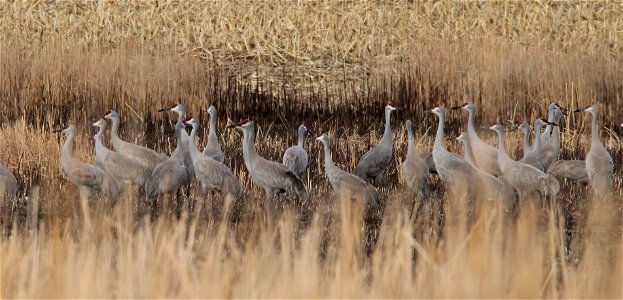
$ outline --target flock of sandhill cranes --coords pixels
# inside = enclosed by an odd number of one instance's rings
[[[447,109],[442,105],[437,105],[428,111],[438,116],[438,126],[431,155],[416,153],[411,119],[406,121],[408,147],[406,157],[401,166],[401,173],[406,187],[410,192],[425,198],[429,196],[430,173],[434,171],[450,190],[458,186],[467,188],[467,194],[490,200],[499,200],[507,206],[536,193],[544,197],[555,197],[560,188],[556,177],[565,177],[581,183],[589,183],[595,192],[610,192],[613,173],[613,160],[599,140],[598,109],[592,105],[584,110],[592,115],[591,147],[584,160],[558,160],[560,149],[559,123],[566,110],[555,103],[550,105],[548,119],[537,118],[534,122],[535,145],[530,146],[530,126],[524,122],[518,128],[524,132],[523,158],[514,161],[506,152],[504,140],[504,127],[498,124],[490,127],[498,135],[498,147],[493,147],[478,137],[474,122],[476,106],[470,102],[451,109],[468,111],[467,129],[455,138],[463,143],[463,156],[447,151],[444,130]],[[210,124],[207,144],[202,152],[195,142],[200,123],[199,119],[187,117],[186,108],[179,103],[160,112],[175,112],[179,116],[175,125],[176,147],[170,157],[151,149],[122,140],[118,133],[120,118],[117,112],[109,111],[92,126],[100,128],[95,136],[96,165],[92,165],[78,160],[71,154],[76,130],[72,124],[54,131],[64,133],[67,137],[61,152],[60,163],[63,173],[76,186],[83,197],[89,198],[93,191],[99,191],[112,199],[113,205],[127,184],[143,187],[148,204],[161,195],[174,194],[181,188],[189,185],[194,177],[199,181],[203,194],[217,192],[239,199],[243,196],[242,184],[226,164],[216,130],[217,112],[215,106],[209,106]],[[306,196],[307,190],[301,178],[306,171],[309,158],[305,146],[305,135],[314,133],[303,124],[298,127],[298,144],[285,150],[282,163],[266,159],[255,151],[255,123],[247,118],[227,128],[237,128],[243,133],[242,150],[246,168],[253,182],[265,191],[269,199],[285,192],[299,199]],[[393,139],[390,114],[398,108],[390,102],[385,108],[385,129],[382,139],[360,159],[352,174],[338,168],[332,160],[329,136],[325,133],[318,132],[316,139],[323,144],[325,172],[334,191],[341,195],[364,200],[372,207],[378,207],[382,202],[376,187],[390,164],[393,153]],[[16,179],[6,167],[0,165],[0,193],[14,198],[18,188]],[[107,127],[107,119],[112,122],[111,141],[114,151],[106,147],[103,140]],[[190,136],[185,129],[188,126],[193,127]]]

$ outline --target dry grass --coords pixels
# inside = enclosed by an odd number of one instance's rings
[[[376,297],[470,298],[525,297],[622,298],[621,200],[623,151],[620,128],[614,129],[623,120],[623,16],[620,2],[542,3],[363,3],[305,2],[298,3],[214,2],[59,2],[0,2],[0,123],[0,141],[4,147],[0,160],[15,173],[30,200],[2,210],[0,288],[1,298],[104,297]],[[496,122],[515,123],[545,115],[547,105],[554,101],[571,109],[597,102],[601,109],[602,140],[615,160],[614,199],[592,199],[586,188],[565,182],[556,207],[548,211],[549,221],[537,226],[537,216],[527,204],[515,226],[508,227],[496,206],[486,207],[469,235],[449,225],[441,242],[437,239],[437,228],[427,214],[411,221],[401,204],[411,198],[401,191],[396,167],[406,154],[406,135],[401,124],[409,117],[417,124],[418,151],[430,151],[436,119],[421,112],[435,103],[455,104],[467,101],[478,103],[482,136],[495,144],[485,125]],[[61,174],[58,163],[61,141],[48,131],[65,121],[78,125],[75,155],[86,161],[94,161],[91,119],[114,107],[122,116],[122,137],[170,154],[173,144],[170,116],[157,115],[156,109],[175,101],[183,102],[193,114],[201,115],[210,103],[220,109],[219,129],[227,161],[246,187],[246,205],[241,223],[232,227],[207,210],[178,220],[164,218],[135,227],[130,206],[137,200],[130,191],[113,214],[92,213],[91,227],[84,224],[77,208],[77,191]],[[294,129],[302,120],[331,132],[333,158],[349,170],[382,133],[382,105],[395,99],[403,109],[395,114],[395,158],[381,190],[387,202],[373,255],[365,256],[361,205],[332,198],[323,174],[321,149],[316,141],[309,141],[311,163],[305,180],[316,203],[308,225],[289,209],[277,220],[266,214],[263,193],[251,183],[242,162],[239,133],[223,130],[227,120],[251,115],[258,124],[258,152],[275,161],[294,140]],[[562,158],[582,159],[589,144],[588,116],[571,114],[562,120]],[[449,133],[464,127],[466,116],[452,112],[447,123]],[[520,145],[519,133],[508,132],[508,150]],[[445,198],[440,183],[435,180],[433,204]],[[564,229],[574,229],[571,241],[565,241]],[[458,143],[448,142],[449,149],[460,153]]]

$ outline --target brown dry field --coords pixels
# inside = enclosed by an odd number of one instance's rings
[[[623,4],[616,2],[330,2],[230,2],[54,1],[30,2],[0,2],[0,142],[4,147],[0,159],[18,178],[21,200],[2,202],[0,249],[0,298],[513,298],[622,298],[623,140],[623,38]],[[549,103],[556,102],[572,111],[595,103],[600,109],[601,139],[615,161],[614,197],[594,200],[588,187],[561,180],[562,191],[546,213],[540,215],[526,202],[515,224],[510,226],[496,203],[485,204],[479,218],[468,234],[448,223],[440,238],[437,221],[441,204],[457,201],[444,193],[443,185],[434,174],[430,213],[410,218],[403,204],[414,198],[403,190],[398,170],[406,152],[405,120],[414,120],[418,152],[430,152],[438,119],[422,112],[438,102],[449,106],[471,101],[478,105],[476,122],[482,138],[497,145],[489,126],[497,122],[510,126],[546,115]],[[136,222],[132,209],[139,199],[130,189],[111,214],[96,209],[87,217],[80,215],[77,190],[60,172],[59,157],[63,139],[50,131],[67,122],[78,127],[74,155],[83,161],[94,163],[93,120],[111,108],[121,113],[121,137],[168,154],[174,149],[173,116],[156,112],[173,102],[181,102],[207,125],[206,108],[213,103],[219,110],[218,130],[227,163],[245,186],[245,204],[240,223],[231,226],[211,204],[230,201],[220,197],[205,199],[194,187],[189,196],[204,208],[176,219],[163,217],[154,222]],[[379,189],[386,203],[380,223],[371,225],[363,204],[335,198],[324,174],[322,147],[312,138],[306,143],[311,161],[305,179],[313,205],[303,213],[289,204],[280,216],[269,215],[264,193],[252,183],[242,161],[241,134],[224,126],[249,115],[256,123],[258,153],[278,162],[284,150],[295,143],[295,128],[303,121],[330,133],[333,158],[345,170],[352,170],[360,157],[378,141],[383,131],[383,106],[391,100],[402,108],[393,115],[394,159]],[[562,159],[583,159],[590,144],[590,116],[571,113],[561,121]],[[466,127],[466,113],[450,112],[446,125],[448,136]],[[522,140],[519,132],[507,131],[507,147],[515,158]],[[459,142],[447,141],[448,150],[461,153]],[[372,240],[376,243],[370,254],[365,243]],[[207,127],[199,135],[207,138]]]

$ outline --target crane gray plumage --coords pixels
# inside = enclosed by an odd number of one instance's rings
[[[362,157],[359,161],[353,173],[354,174],[367,181],[371,181],[374,185],[378,185],[383,174],[389,165],[391,161],[393,149],[393,138],[391,128],[391,112],[397,109],[392,104],[388,104],[385,108],[384,112],[385,114],[385,126],[384,133],[379,143],[365,154]]]
[[[166,160],[160,164],[154,169],[146,186],[146,192],[148,200],[154,199],[160,195],[169,193],[172,194],[176,192],[181,187],[189,183],[191,179],[191,175],[185,163],[184,154],[182,148],[182,132],[185,125],[181,122],[177,122],[175,125],[176,143],[176,148],[172,155]]]
[[[491,146],[478,137],[474,123],[476,105],[472,103],[465,103],[464,105],[451,108],[454,109],[462,108],[468,112],[468,119],[467,130],[474,153],[475,158],[478,166],[490,174],[496,176],[501,175],[501,171],[497,157],[498,153],[496,148]]]
[[[220,143],[218,138],[216,129],[217,119],[217,110],[212,104],[207,110],[210,116],[209,125],[208,141],[203,151],[203,154],[221,163],[225,162],[224,161],[224,155],[222,151]]]
[[[589,178],[586,169],[586,162],[583,160],[559,160],[554,162],[547,171],[547,173],[557,178],[567,178],[574,181],[578,183],[589,184]]]
[[[560,120],[556,120],[555,116],[556,112],[555,111],[560,109],[559,105],[555,103],[551,103],[548,107],[548,117],[547,121],[549,122],[558,124]],[[545,145],[549,143],[554,128],[550,125],[546,126],[544,131],[541,135],[541,137],[543,145]]]
[[[432,152],[429,152],[425,153],[421,153],[417,155],[427,164],[430,173],[433,174],[437,174],[437,171],[434,162]]]
[[[408,138],[408,144],[407,153],[404,161],[401,166],[402,175],[407,187],[409,191],[415,194],[420,194],[424,197],[428,197],[430,192],[429,189],[429,167],[425,161],[418,154],[415,149],[413,132],[411,120],[407,120],[405,125],[406,127]]]
[[[613,177],[614,164],[612,158],[599,139],[599,132],[598,121],[599,113],[597,107],[593,106],[590,106],[583,111],[590,113],[592,115],[591,130],[591,145],[585,159],[586,165],[586,170],[592,189],[597,193],[609,193],[611,190],[611,185]],[[576,110],[578,113],[580,110]]]
[[[528,123],[526,122],[522,122],[518,127],[523,133],[524,134],[523,145],[523,157],[521,158],[525,158],[531,150],[530,141],[530,135],[531,129]]]
[[[289,168],[280,163],[270,161],[257,154],[255,147],[255,127],[252,121],[245,119],[237,124],[229,127],[235,127],[243,132],[243,154],[245,165],[253,181],[260,187],[265,190],[267,196],[272,197],[284,192],[295,195],[299,198],[303,198],[307,193],[304,185],[298,176]]]
[[[377,189],[369,183],[356,175],[346,172],[335,166],[331,155],[329,138],[325,133],[315,139],[323,143],[325,166],[325,173],[335,193],[342,197],[349,197],[366,201],[371,207],[379,207],[379,195]]]
[[[176,148],[172,154],[172,156],[175,155],[175,151],[182,151],[183,155],[184,163],[187,169],[191,176],[194,176],[194,169],[191,158],[189,148],[189,136],[185,129],[184,122],[186,119],[187,112],[185,106],[179,103],[175,103],[169,108],[160,109],[159,112],[174,112],[178,114],[178,118],[177,123],[182,124],[182,129],[180,133],[181,141],[181,148]]]
[[[544,167],[542,158],[543,150],[543,146],[541,140],[541,129],[543,125],[551,126],[553,125],[545,122],[540,118],[537,118],[534,123],[535,137],[535,144],[533,148],[518,162],[521,162],[533,166],[543,172],[544,172]]]
[[[120,121],[118,113],[111,110],[106,113],[104,117],[112,121],[111,136],[111,142],[115,151],[139,162],[150,170],[152,170],[159,164],[166,160],[167,156],[159,153],[151,149],[124,141],[119,137],[118,132]]]
[[[230,195],[235,198],[239,198],[242,197],[243,191],[240,183],[237,177],[233,173],[229,167],[218,161],[200,152],[195,142],[197,132],[200,125],[198,118],[193,118],[185,123],[193,127],[189,139],[189,148],[195,171],[195,176],[201,184],[203,193],[215,191],[225,194]]]
[[[96,165],[120,181],[127,184],[135,184],[142,187],[147,182],[149,177],[151,174],[151,170],[138,161],[116,152],[109,150],[103,143],[103,137],[107,128],[107,124],[104,119],[100,119],[92,125],[99,128],[98,132],[94,137],[95,141],[96,161]]]
[[[503,200],[506,206],[510,208],[510,189],[508,189],[504,183],[494,176],[479,168],[475,160],[468,133],[461,133],[456,139],[463,143],[464,155],[465,160],[474,167],[478,175],[478,179],[480,179],[480,184],[477,185],[484,194],[484,198],[490,201],[499,200]]]
[[[547,141],[542,143],[543,144],[542,153],[542,159],[544,170],[548,170],[551,165],[556,161],[557,161],[560,154],[561,147],[560,138],[560,130],[558,125],[564,113],[563,109],[559,105],[555,104],[551,112],[552,113],[551,117],[552,121],[547,121],[551,123],[546,126],[554,129],[550,129],[552,133],[547,137],[551,137]]]
[[[15,198],[18,190],[18,185],[16,177],[12,173],[6,166],[0,164],[0,197],[4,197],[10,199]]]
[[[72,149],[76,130],[73,125],[69,125],[62,129],[54,131],[66,134],[67,138],[63,146],[60,157],[60,163],[61,169],[65,175],[79,190],[82,197],[89,198],[94,191],[100,191],[112,199],[113,206],[122,191],[122,187],[118,180],[111,176],[104,170],[92,165],[85,163],[74,158]]]
[[[304,124],[301,124],[297,130],[298,141],[297,145],[288,148],[285,152],[282,160],[284,165],[290,168],[297,176],[302,177],[305,173],[308,163],[308,154],[304,147],[305,133],[309,131]]]
[[[547,196],[548,186],[548,180],[547,175],[533,166],[512,160],[506,152],[504,142],[504,127],[500,125],[494,125],[489,128],[498,134],[498,158],[500,167],[504,177],[511,186],[519,193],[520,199],[524,199],[529,194],[534,191],[540,192],[542,196]]]
[[[446,115],[445,107],[442,105],[431,109],[430,112],[435,113],[439,119],[438,126],[434,143],[432,154],[436,170],[438,175],[443,182],[450,187],[456,186],[461,187],[467,187],[471,188],[471,181],[477,174],[475,168],[462,157],[454,153],[448,152],[445,147],[444,126]]]

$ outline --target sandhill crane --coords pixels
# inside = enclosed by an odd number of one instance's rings
[[[72,149],[76,130],[73,125],[68,125],[53,132],[60,132],[66,135],[67,137],[60,155],[60,165],[63,172],[67,177],[78,189],[82,199],[87,200],[89,199],[93,191],[100,191],[111,198],[111,207],[114,205],[122,190],[121,184],[113,177],[103,170],[97,167],[80,161],[74,158]]]
[[[555,103],[551,103],[548,108],[548,116],[547,121],[550,122],[554,123],[558,123],[555,119],[554,115],[559,106]],[[552,134],[553,126],[548,125],[545,129],[541,136],[542,143],[545,145],[545,144],[549,143]]]
[[[592,189],[597,193],[610,192],[614,166],[613,160],[599,139],[599,134],[598,119],[599,115],[597,107],[593,106],[590,106],[583,110],[589,113],[592,115],[591,131],[591,145],[586,157],[586,169]],[[574,112],[579,112],[582,110],[579,109]]]
[[[468,121],[467,130],[474,153],[477,164],[482,169],[495,176],[501,175],[501,172],[497,157],[497,150],[479,138],[475,128],[474,122],[476,105],[472,103],[466,103],[461,106],[452,107],[452,109],[457,109],[462,108],[468,112]]]
[[[589,183],[589,179],[586,170],[586,162],[583,160],[559,160],[554,162],[547,171],[547,173],[557,178],[567,178],[572,180],[578,183],[587,184]]]
[[[242,188],[240,183],[228,166],[201,153],[195,143],[196,136],[200,123],[197,118],[193,118],[185,122],[193,127],[189,139],[189,148],[195,171],[195,176],[201,184],[203,193],[208,193],[213,191],[217,191],[231,196],[235,198],[239,198],[242,197]]]
[[[408,136],[408,144],[407,153],[404,161],[401,166],[403,178],[409,191],[415,194],[421,194],[422,196],[427,198],[429,195],[429,176],[430,174],[428,165],[416,152],[414,144],[414,138],[411,120],[407,120],[405,124]]]
[[[139,162],[121,154],[110,150],[103,143],[103,137],[107,127],[107,123],[104,119],[100,119],[92,125],[99,128],[97,133],[94,137],[95,142],[96,160],[96,166],[102,169],[123,183],[130,184],[135,184],[142,187],[148,179],[151,173],[151,170]]]
[[[525,158],[527,156],[531,149],[530,142],[530,133],[531,129],[528,123],[526,122],[522,122],[518,127],[523,133],[524,134],[523,145],[523,157],[521,158]]]
[[[298,138],[298,144],[294,146],[288,148],[285,152],[283,156],[283,164],[293,170],[297,176],[302,177],[306,170],[308,163],[308,156],[307,152],[304,147],[305,133],[309,132],[308,128],[303,123],[297,128]]]
[[[182,123],[181,136],[181,148],[176,148],[172,154],[172,156],[175,155],[175,151],[182,151],[183,155],[184,163],[186,166],[192,177],[194,174],[194,169],[191,158],[189,148],[189,136],[185,129],[184,122],[187,116],[187,112],[185,106],[179,103],[175,103],[169,108],[164,108],[159,110],[159,112],[174,112],[178,114],[178,118],[177,123]]]
[[[498,124],[490,127],[491,130],[495,131],[498,135],[498,158],[500,167],[504,177],[511,186],[513,186],[519,195],[520,199],[524,199],[529,194],[534,191],[540,192],[543,196],[547,196],[548,187],[547,180],[547,175],[533,166],[512,160],[506,153],[504,142],[504,127]]]
[[[435,107],[427,112],[435,113],[439,119],[438,126],[434,143],[432,154],[435,167],[440,178],[445,183],[451,188],[454,186],[467,187],[471,187],[471,180],[477,176],[476,170],[464,159],[459,155],[447,151],[445,145],[444,126],[446,115],[446,111],[443,105],[435,106]]]
[[[167,156],[159,153],[151,149],[124,141],[119,137],[118,132],[120,121],[118,113],[113,110],[107,111],[104,117],[112,121],[111,136],[111,142],[115,151],[130,158],[138,161],[149,169],[152,170],[159,164],[167,159]]]
[[[323,144],[325,160],[325,172],[335,193],[342,197],[347,196],[356,199],[364,199],[371,207],[379,207],[379,197],[377,189],[368,182],[357,176],[344,171],[337,167],[334,163],[332,159],[329,142],[329,138],[325,132],[316,138],[319,141]]]
[[[546,170],[556,161],[557,161],[560,154],[561,145],[560,142],[560,133],[558,124],[559,124],[562,117],[565,113],[563,108],[562,108],[556,104],[556,105],[552,111],[552,119],[551,123],[547,126],[553,128],[551,137],[548,142],[543,142],[542,154],[542,158],[544,169]]]
[[[267,197],[273,197],[280,193],[287,193],[296,195],[299,198],[303,198],[306,194],[306,190],[304,185],[298,176],[289,168],[280,163],[270,161],[262,157],[256,152],[255,143],[255,131],[254,122],[248,119],[242,119],[239,123],[229,126],[229,128],[237,128],[243,132],[243,154],[245,165],[253,181],[260,187],[265,190]]]
[[[224,161],[224,155],[221,148],[217,134],[216,130],[217,118],[217,110],[212,104],[207,111],[210,115],[209,126],[208,141],[203,151],[203,154],[221,163],[225,162]]]
[[[533,166],[543,172],[544,172],[544,168],[542,159],[543,149],[541,138],[541,129],[543,125],[552,126],[556,126],[556,124],[546,121],[540,118],[537,118],[534,123],[535,139],[535,144],[533,148],[520,160],[520,162]]]
[[[455,138],[463,143],[464,155],[465,160],[474,167],[477,173],[481,183],[477,185],[484,194],[484,198],[491,201],[498,200],[504,200],[505,205],[509,208],[510,191],[506,187],[504,183],[494,176],[479,168],[476,163],[468,134],[462,133]]]
[[[167,194],[173,194],[177,192],[180,187],[189,183],[191,179],[191,175],[185,163],[184,154],[182,148],[182,132],[185,126],[183,122],[178,122],[175,124],[176,144],[176,148],[173,153],[168,159],[161,163],[154,169],[146,186],[146,192],[148,200],[152,200],[160,195]]]
[[[391,127],[391,112],[397,109],[392,102],[384,108],[385,120],[385,126],[384,133],[379,143],[365,154],[362,157],[359,161],[353,173],[354,174],[367,181],[371,181],[374,185],[378,185],[383,174],[387,168],[391,161],[393,149],[393,139]]]
[[[18,185],[17,181],[15,177],[9,169],[5,165],[0,164],[0,198],[3,197],[10,199],[15,198],[18,190]]]

